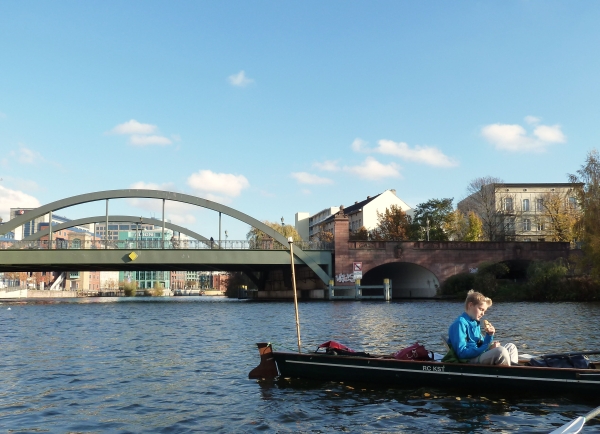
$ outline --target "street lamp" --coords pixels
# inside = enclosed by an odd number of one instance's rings
[[[281,222],[283,228],[284,225],[284,217],[281,217]]]

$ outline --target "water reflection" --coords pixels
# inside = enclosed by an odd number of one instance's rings
[[[427,389],[390,389],[367,384],[302,381],[294,379],[267,382],[248,380],[247,373],[259,363],[255,342],[272,341],[277,349],[296,349],[293,303],[253,303],[205,297],[122,299],[97,298],[0,304],[0,326],[3,331],[3,381],[0,385],[0,417],[5,428],[17,431],[174,432],[241,432],[258,431],[281,432],[434,432],[440,429],[455,432],[544,432],[596,407],[600,402],[581,401],[577,396],[544,397],[519,394],[516,398],[492,393],[477,396],[463,391]],[[440,336],[463,310],[462,302],[347,302],[299,303],[304,348],[309,351],[327,340],[335,339],[355,349],[375,353],[391,353],[418,340],[429,349],[442,352]],[[497,328],[501,341],[512,341],[531,354],[571,350],[599,349],[600,339],[594,331],[600,321],[600,304],[557,303],[553,304],[518,303],[496,303],[487,315]],[[591,432],[600,425],[593,421],[585,430]]]

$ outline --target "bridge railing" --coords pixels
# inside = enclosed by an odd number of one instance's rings
[[[20,240],[0,241],[0,250],[72,250],[83,249],[87,250],[102,249],[120,249],[124,250],[141,249],[160,249],[207,250],[214,249],[243,250],[287,250],[289,246],[284,246],[275,240],[223,240],[219,241],[177,240],[172,241],[152,240],[66,240],[58,239],[51,242],[47,240],[26,241]],[[333,243],[329,243],[317,241],[300,241],[293,244],[304,251],[311,250],[333,250]]]

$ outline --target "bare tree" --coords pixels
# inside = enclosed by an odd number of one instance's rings
[[[469,195],[458,204],[458,208],[462,213],[466,215],[471,211],[475,213],[481,221],[483,233],[483,239],[489,241],[503,239],[507,232],[511,232],[511,220],[514,225],[514,218],[510,217],[506,218],[506,214],[515,211],[514,199],[512,202],[507,201],[508,197],[502,192],[504,181],[495,177],[487,176],[474,179],[467,185],[467,194]]]

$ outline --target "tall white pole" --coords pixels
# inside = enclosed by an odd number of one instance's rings
[[[300,333],[299,316],[298,307],[297,294],[295,274],[294,260],[293,249],[293,238],[289,236],[288,241],[290,248],[292,279],[294,299],[295,313],[297,336],[298,350],[301,354],[301,342]]]

